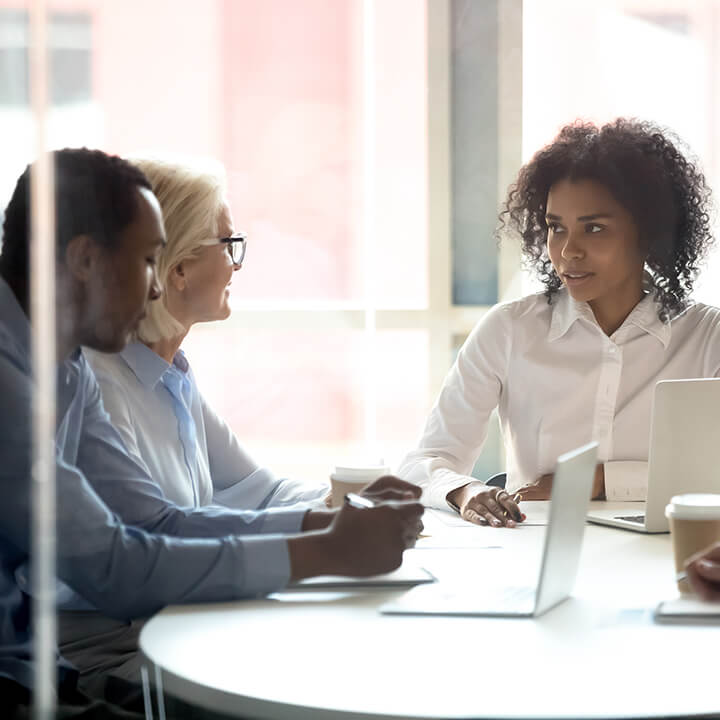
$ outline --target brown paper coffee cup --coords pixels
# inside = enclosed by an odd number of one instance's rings
[[[331,501],[332,507],[338,507],[342,505],[345,495],[350,492],[357,493],[379,478],[390,473],[390,469],[386,466],[382,465],[352,466],[336,466],[334,472],[330,475],[331,487]]]

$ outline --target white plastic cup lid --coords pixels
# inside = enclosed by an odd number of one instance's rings
[[[701,520],[712,520],[716,519],[720,520],[720,494],[702,493],[689,493],[687,494],[673,496],[665,511],[666,516],[678,519]]]
[[[386,466],[382,464],[376,465],[341,465],[335,466],[332,477],[339,480],[372,482],[374,480],[390,473],[390,469]]]

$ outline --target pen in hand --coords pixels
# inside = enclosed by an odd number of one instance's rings
[[[375,503],[371,500],[358,494],[350,492],[346,494],[344,497],[345,504],[353,508],[362,509],[371,508],[375,507]]]
[[[344,503],[349,506],[358,509],[366,509],[375,507],[375,503],[371,500],[355,493],[346,493],[344,497]],[[418,533],[416,538],[431,537],[428,535],[423,535],[422,533]]]
[[[519,504],[522,500],[522,496],[520,493],[516,493],[512,498],[514,503]],[[516,518],[512,518],[513,520],[520,521],[525,518],[524,513],[520,512],[520,517]],[[508,511],[504,509],[503,513],[505,517],[509,517],[510,515]]]

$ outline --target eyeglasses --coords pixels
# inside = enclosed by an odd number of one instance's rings
[[[233,235],[220,239],[219,242],[227,244],[227,249],[234,265],[241,265],[244,259],[246,251],[246,236],[241,233],[234,233]]]

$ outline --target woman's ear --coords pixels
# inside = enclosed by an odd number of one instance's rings
[[[177,291],[182,292],[186,286],[186,280],[184,267],[182,262],[181,262],[169,269],[167,284]]]

